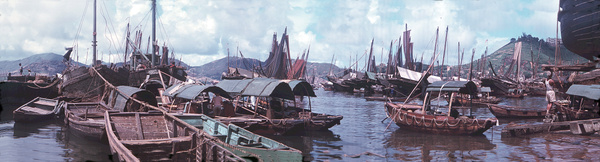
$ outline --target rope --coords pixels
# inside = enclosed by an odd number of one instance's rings
[[[29,88],[36,89],[45,89],[53,86],[60,81],[60,79],[56,79],[55,81],[50,84],[46,86],[43,86],[43,87],[37,84],[36,82],[31,82],[37,87],[33,87],[28,85]]]

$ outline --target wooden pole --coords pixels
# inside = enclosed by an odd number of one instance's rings
[[[441,79],[444,80],[443,77],[443,68],[445,59],[445,55],[447,46],[448,30],[448,26],[447,25],[446,32],[444,45],[443,54],[442,61],[441,65],[440,74]]]
[[[433,56],[435,56],[437,52],[438,34],[439,36],[439,26],[436,30],[436,38],[434,44],[434,49]],[[435,64],[435,60],[434,61],[433,59],[432,64]],[[431,73],[434,74],[436,73]]]
[[[473,61],[474,56],[475,52],[475,49],[472,50],[472,55],[471,60],[469,72],[469,81],[473,80],[472,79],[472,75]]]

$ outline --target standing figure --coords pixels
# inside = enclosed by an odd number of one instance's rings
[[[23,65],[22,67],[21,63],[19,63],[20,68],[20,72],[19,70],[21,77],[23,74]]]
[[[546,88],[546,100],[548,103],[547,107],[547,111],[546,114],[549,114],[552,106],[552,102],[556,101],[555,93],[553,89],[554,83],[555,82],[551,79],[552,75],[552,74],[544,81]]]

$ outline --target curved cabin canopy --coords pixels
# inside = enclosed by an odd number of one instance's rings
[[[205,92],[210,92],[216,94],[223,97],[231,99],[232,97],[224,90],[219,87],[215,86],[202,85],[192,84],[178,84],[168,88],[163,94],[163,95],[175,98],[181,98],[189,100],[193,100],[194,99],[202,93]]]
[[[307,82],[303,80],[284,80],[282,81],[288,83],[290,87],[293,91],[294,95],[299,96],[305,96],[316,97],[315,93],[312,86]]]
[[[270,97],[273,97],[292,100],[294,99],[294,93],[290,87],[288,83],[278,80],[274,79],[262,78],[254,78],[256,79],[234,80],[223,80],[216,85],[221,88],[231,95],[236,96],[236,95],[243,96]]]
[[[465,94],[476,95],[478,91],[477,87],[475,83],[471,81],[437,81],[433,83],[432,83],[427,87],[426,91],[429,92],[457,92],[463,94]]]
[[[584,85],[574,84],[570,86],[566,93],[566,94],[570,95],[584,97],[593,100],[600,100],[600,85]]]
[[[109,100],[114,100],[110,105],[115,110],[130,112],[144,110],[144,107],[140,104],[130,99],[133,98],[142,101],[154,106],[157,106],[156,96],[152,93],[146,90],[133,87],[125,86],[118,86],[115,88],[119,91],[114,91],[109,95]]]

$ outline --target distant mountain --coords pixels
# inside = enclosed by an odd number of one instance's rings
[[[555,47],[551,44],[549,44],[540,39],[523,34],[525,35],[517,39],[513,38],[510,42],[492,53],[488,53],[486,57],[486,63],[484,69],[488,75],[492,75],[492,71],[490,70],[489,63],[491,62],[495,72],[499,75],[504,75],[509,68],[513,57],[516,42],[522,42],[521,55],[521,70],[523,71],[523,75],[527,78],[531,77],[533,70],[531,64],[533,59],[533,63],[537,64],[537,69],[536,71],[538,76],[544,76],[544,72],[541,68],[541,64],[555,64]],[[562,64],[567,65],[572,65],[574,64],[588,62],[588,60],[570,51],[561,45],[560,49]],[[465,51],[463,62],[467,62],[461,66],[462,72],[461,77],[466,78],[468,75],[472,53]],[[481,57],[474,59],[473,63],[474,73],[480,67],[478,67]],[[512,73],[516,72],[516,63],[513,68]],[[458,68],[455,64],[451,69],[456,69]],[[482,53],[485,51],[475,51],[478,53]]]
[[[38,74],[53,75],[57,73],[61,73],[67,66],[62,62],[63,56],[58,54],[52,53],[44,53],[42,54],[37,54],[23,59],[11,61],[0,61],[0,75],[5,76],[10,72],[14,75],[19,73],[19,62],[23,67],[23,74],[27,74],[29,69],[31,69],[32,73]],[[76,64],[84,65],[80,63]]]
[[[228,59],[226,57],[221,59],[210,62],[200,66],[196,66],[190,67],[188,71],[188,75],[194,77],[206,77],[220,81],[222,73],[227,71],[228,63],[227,64]],[[256,59],[248,58],[231,57],[229,60],[229,66],[234,67],[250,70],[256,67],[264,66],[266,64]],[[313,63],[309,62],[307,65],[307,76],[312,76],[315,72],[317,77],[324,78],[328,73],[331,64],[327,63]],[[333,72],[339,74],[341,71],[340,67],[335,66],[331,67]]]
[[[55,53],[44,53],[31,56],[23,59],[11,61],[0,61],[0,76],[6,76],[9,72],[13,75],[19,74],[19,63],[21,63],[23,67],[23,73],[27,75],[27,70],[31,69],[32,73],[51,75],[61,73],[66,67],[65,63],[63,63],[63,56]],[[188,75],[197,78],[209,78],[217,80],[220,80],[221,74],[227,70],[227,58],[223,58],[200,66],[193,66],[191,67],[187,64],[178,60],[174,60],[176,64],[187,68]],[[328,63],[313,63],[309,62],[307,68],[306,76],[313,76],[315,72],[317,77],[324,79],[331,67],[334,74],[341,75],[342,69],[336,66],[332,66]],[[229,66],[250,70],[254,67],[264,66],[264,62],[260,62],[258,59],[233,57],[229,59]],[[123,62],[115,63],[116,67],[122,66]],[[83,64],[78,62],[74,62],[80,66],[86,66]],[[106,66],[111,64],[103,62]]]

